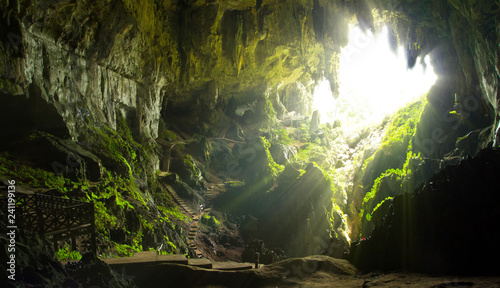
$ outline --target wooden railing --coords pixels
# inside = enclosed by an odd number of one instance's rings
[[[55,247],[58,240],[71,239],[73,250],[76,250],[76,236],[91,234],[91,250],[95,255],[96,251],[96,242],[95,221],[94,206],[93,202],[86,202],[47,195],[41,194],[17,194],[15,198],[16,202],[15,212],[16,216],[16,223],[19,228],[34,231],[42,235],[47,236],[53,240]],[[0,202],[2,211],[6,211],[7,207],[7,200],[4,196]]]

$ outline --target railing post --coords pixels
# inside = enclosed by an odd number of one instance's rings
[[[36,214],[36,215],[38,222],[38,226],[39,234],[43,236],[44,234],[44,229],[43,210],[42,212],[39,206],[39,198],[38,193],[35,192],[34,197],[34,203]]]
[[[91,221],[91,238],[92,252],[96,257],[97,255],[96,236],[95,219],[95,206],[93,201],[90,202]]]
[[[73,234],[71,230],[71,226],[70,219],[72,212],[71,214],[71,209],[65,208],[60,208],[64,211],[65,223],[68,235],[67,237],[70,238],[72,243],[71,244],[72,251],[76,251],[76,240],[74,235],[73,237]]]

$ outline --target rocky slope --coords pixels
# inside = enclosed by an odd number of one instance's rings
[[[500,209],[500,199],[494,175],[498,175],[500,167],[500,154],[498,149],[484,149],[476,157],[464,159],[457,165],[448,166],[432,177],[429,182],[412,193],[407,193],[394,197],[387,209],[387,215],[382,214],[374,217],[379,217],[377,224],[370,236],[351,247],[350,259],[358,267],[367,271],[380,270],[386,271],[405,270],[429,273],[496,275],[500,268],[497,262],[490,260],[500,254],[499,248],[494,240],[500,236],[495,228]]]

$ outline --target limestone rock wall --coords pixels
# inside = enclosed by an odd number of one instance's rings
[[[433,66],[440,79],[431,90],[428,97],[430,104],[424,113],[419,128],[417,140],[425,157],[440,158],[458,147],[463,153],[466,149],[455,143],[458,137],[467,136],[468,142],[476,147],[468,147],[467,153],[475,153],[482,148],[493,145],[498,146],[499,109],[500,91],[499,87],[500,71],[499,51],[500,27],[500,4],[496,1],[462,1],[458,0],[422,1],[403,1],[381,0],[375,2],[380,11],[390,11],[389,23],[394,30],[399,43],[405,45],[409,67],[413,66],[418,59],[422,59],[427,54],[431,56]],[[471,131],[475,132],[468,136]]]
[[[351,14],[344,1],[297,0],[293,1],[151,1],[118,0],[106,1],[28,1],[18,0],[0,4],[4,13],[2,27],[4,48],[3,59],[14,59],[12,63],[5,66],[1,75],[15,86],[18,93],[6,93],[39,98],[57,110],[73,139],[78,139],[80,126],[88,122],[106,123],[114,128],[116,111],[121,111],[139,132],[149,137],[156,138],[160,113],[167,103],[179,111],[188,106],[197,111],[214,109],[218,105],[224,106],[231,97],[241,98],[243,102],[264,96],[264,92],[270,89],[284,93],[286,87],[299,83],[310,92],[315,81],[325,77],[336,83],[336,66],[341,46],[347,43],[347,20]],[[29,86],[36,87],[36,93],[30,93]]]
[[[332,90],[337,91],[337,66],[341,47],[347,44],[347,26],[357,20],[363,29],[374,29],[372,8],[378,8],[382,16],[389,10],[389,20],[399,42],[407,47],[408,63],[411,68],[420,56],[431,54],[436,71],[443,77],[429,97],[436,111],[428,111],[428,118],[439,118],[439,127],[445,131],[460,124],[465,132],[481,129],[478,149],[495,140],[499,120],[498,105],[499,82],[498,39],[499,35],[498,2],[446,0],[424,2],[379,0],[372,3],[364,0],[348,1],[305,0],[273,1],[147,1],[125,0],[93,1],[17,1],[2,2],[2,58],[5,64],[0,72],[3,79],[2,90],[8,95],[24,95],[28,97],[38,97],[57,110],[73,139],[78,138],[79,126],[87,120],[115,126],[115,111],[121,111],[138,132],[152,138],[157,138],[158,122],[162,110],[167,106],[172,110],[216,111],[225,107],[230,99],[236,97],[243,104],[268,95],[280,95],[285,108],[311,113],[310,107],[297,107],[287,97],[300,89],[299,100],[307,99],[314,82],[326,77],[332,84]],[[436,149],[430,156],[440,157],[453,147],[454,141],[450,140],[449,147]],[[425,127],[420,140],[431,138]],[[462,136],[460,130],[452,138]],[[214,117],[205,117],[206,122]],[[445,114],[455,111],[454,115]]]

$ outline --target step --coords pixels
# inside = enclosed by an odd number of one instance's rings
[[[158,252],[156,251],[141,251],[143,252],[138,252],[134,253],[133,258],[137,259],[140,258],[156,258],[157,255],[158,257]]]
[[[199,250],[195,249],[195,254],[196,254],[198,258],[203,258],[203,255]]]
[[[218,262],[214,261],[212,264],[212,268],[214,269],[221,270],[246,270],[253,269],[254,265],[255,264],[250,263],[246,263],[230,262],[231,261],[225,262]]]
[[[182,264],[187,265],[188,262],[186,257],[182,254],[164,255],[157,255],[156,251],[152,251],[154,252],[149,254],[134,255],[134,257],[127,257],[105,258],[101,258],[105,263],[112,266],[115,265],[119,265],[139,263],[156,263],[158,262],[163,263],[167,263]]]
[[[212,267],[213,266],[211,261],[205,258],[190,258],[192,259],[188,259],[188,265],[193,266],[195,266],[201,268],[211,269]]]

